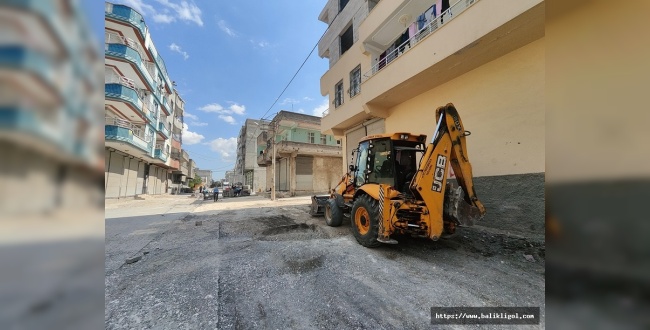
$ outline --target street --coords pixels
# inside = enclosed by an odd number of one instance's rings
[[[528,238],[479,226],[463,229],[455,237],[437,242],[407,237],[397,237],[399,244],[370,249],[362,247],[352,238],[348,222],[337,228],[327,227],[323,218],[309,216],[310,197],[285,198],[274,202],[259,196],[227,198],[218,202],[182,195],[163,195],[141,200],[106,201],[105,325],[106,329],[246,329],[261,328],[284,329],[428,329],[434,327],[430,323],[430,306],[506,306],[541,307],[541,326],[482,326],[482,328],[539,328],[545,325],[544,265],[545,249],[543,240]]]

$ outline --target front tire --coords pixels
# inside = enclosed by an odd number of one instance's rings
[[[336,199],[328,199],[325,208],[325,216],[326,224],[331,227],[337,227],[341,225],[343,220],[343,213],[341,209],[337,204]]]
[[[377,201],[365,194],[358,197],[358,199],[353,204],[351,216],[351,228],[353,235],[358,242],[362,245],[369,248],[377,247],[382,244],[377,240],[379,229],[380,216]]]

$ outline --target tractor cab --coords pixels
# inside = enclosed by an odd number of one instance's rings
[[[355,166],[350,167],[355,186],[360,187],[365,184],[386,184],[403,193],[408,193],[408,185],[416,173],[425,148],[426,135],[415,135],[407,133],[397,133],[393,134],[371,135],[361,140],[356,151]]]

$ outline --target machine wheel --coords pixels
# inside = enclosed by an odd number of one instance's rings
[[[361,195],[353,204],[351,216],[351,229],[354,236],[359,243],[364,246],[370,248],[379,246],[381,243],[377,240],[379,228],[380,215],[377,201],[367,195]]]
[[[343,220],[343,213],[341,209],[338,205],[335,199],[328,199],[328,200],[325,206],[325,219],[327,225],[333,227],[337,227],[341,225]]]

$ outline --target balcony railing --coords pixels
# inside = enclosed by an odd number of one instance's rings
[[[128,22],[137,27],[140,32],[143,39],[147,36],[147,27],[145,23],[142,15],[133,9],[129,7],[122,5],[114,4],[106,2],[105,5],[105,15],[108,17],[115,18],[124,21]]]
[[[159,122],[158,125],[158,130],[164,137],[169,138],[170,134],[170,133],[169,129],[165,126],[165,122]]]
[[[159,159],[165,162],[167,161],[168,157],[168,153],[164,148],[164,146],[160,144],[156,144],[155,147],[154,156]]]
[[[105,120],[105,140],[115,140],[129,143],[137,147],[146,152],[150,152],[150,144],[151,138],[145,136],[144,131],[142,127],[128,121],[116,118],[106,117]]]
[[[110,82],[110,81],[105,84],[105,94],[106,98],[113,98],[128,102],[133,104],[136,108],[144,113],[143,101],[140,98],[136,90],[135,89],[123,84],[120,82]]]
[[[459,0],[449,8],[418,31],[411,37],[397,47],[374,65],[367,72],[363,74],[363,78],[362,83],[369,79],[382,69],[388,65],[398,57],[402,55],[414,47],[428,36],[435,32],[438,28],[447,23],[464,11],[479,0]]]

